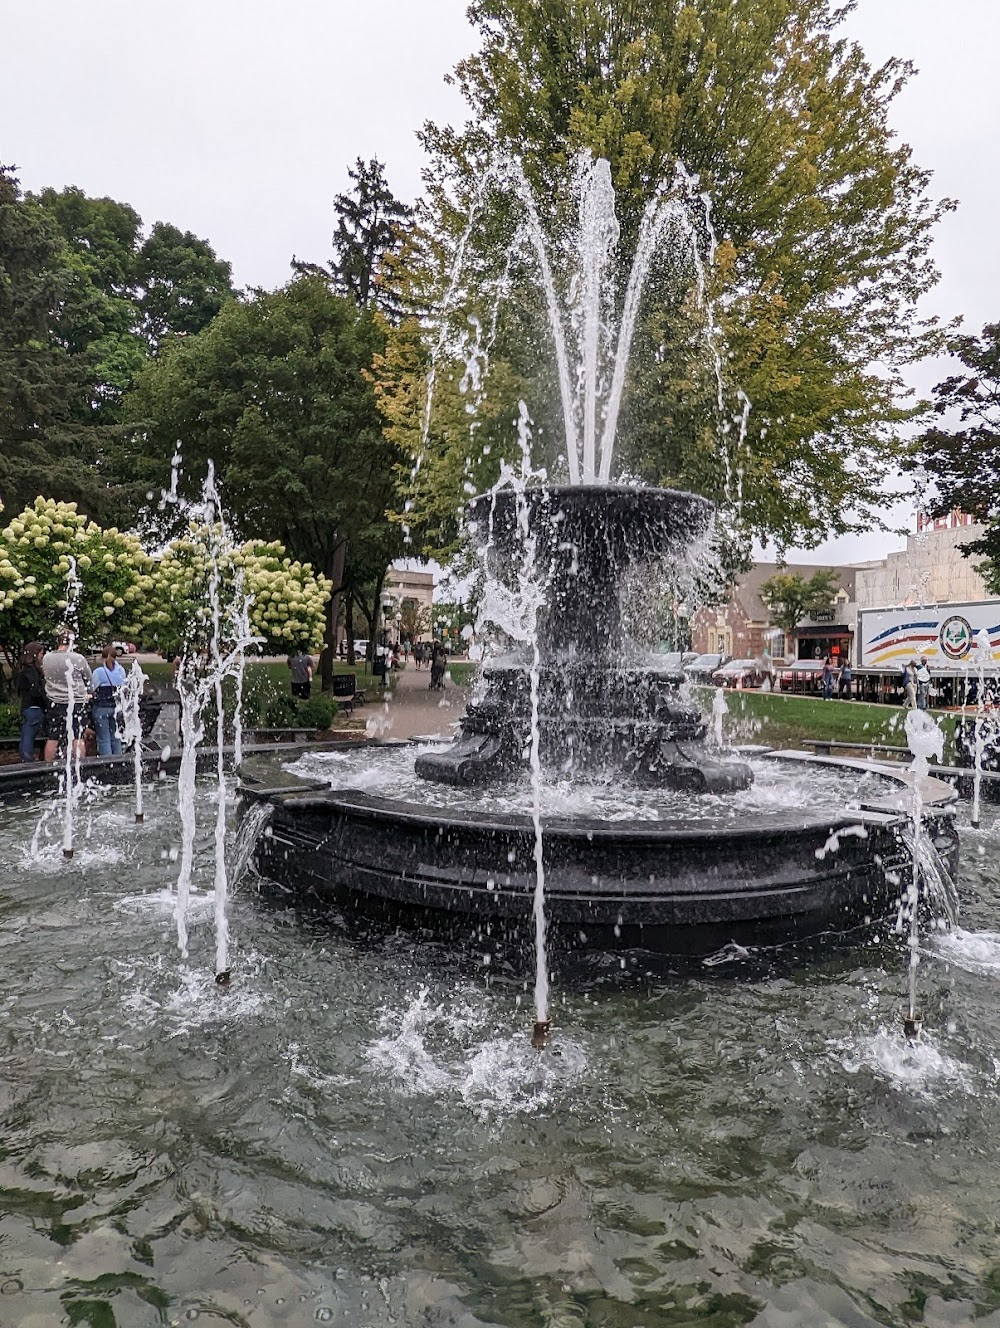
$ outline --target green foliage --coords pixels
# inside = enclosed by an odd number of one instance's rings
[[[762,584],[759,594],[770,614],[770,621],[787,633],[792,633],[804,618],[828,608],[833,602],[840,584],[838,574],[832,570],[825,569],[816,571],[808,580],[799,573],[778,572]]]
[[[60,625],[70,626],[85,648],[94,648],[116,637],[134,638],[139,632],[143,590],[148,587],[149,560],[136,537],[111,528],[104,530],[78,512],[76,506],[39,497],[0,532],[0,645],[11,662],[22,644],[33,639],[50,640]],[[80,592],[74,606],[70,585],[71,569],[74,564]]]
[[[218,261],[205,241],[158,222],[144,242],[141,219],[132,207],[111,199],[91,199],[75,186],[24,197],[12,172],[0,166],[0,493],[11,510],[20,510],[40,492],[56,493],[104,525],[121,518],[123,511],[115,488],[120,399],[135,375],[167,334],[196,332],[232,294],[228,265]]]
[[[1000,322],[985,326],[980,337],[966,336],[956,337],[949,348],[969,372],[948,377],[934,388],[935,410],[941,420],[956,419],[958,427],[949,429],[942,424],[927,429],[916,442],[911,467],[923,466],[936,485],[937,496],[931,508],[934,516],[943,516],[958,508],[986,526],[984,536],[963,546],[965,556],[980,556],[985,560],[981,567],[991,593],[1000,595]]]
[[[393,260],[399,256],[405,230],[413,211],[394,196],[386,180],[384,164],[374,158],[367,163],[358,157],[353,170],[348,167],[348,175],[354,186],[350,193],[336,195],[334,202],[337,218],[332,240],[334,260],[329,267],[295,261],[292,267],[301,274],[318,274],[331,281],[338,291],[351,297],[360,308],[378,308],[391,319],[399,314],[400,300],[391,280]]]
[[[474,0],[469,12],[482,37],[478,49],[456,71],[475,118],[467,130],[427,127],[422,138],[432,158],[428,228],[452,253],[495,146],[521,159],[556,248],[570,209],[567,173],[574,154],[583,148],[610,159],[617,194],[624,266],[629,266],[642,210],[659,183],[682,161],[710,194],[720,243],[708,283],[718,300],[729,353],[721,413],[689,267],[681,254],[658,265],[642,314],[619,434],[618,465],[650,481],[690,487],[735,506],[741,485],[744,516],[753,532],[783,542],[817,542],[831,532],[870,527],[886,504],[883,482],[899,455],[901,368],[940,345],[939,331],[916,317],[916,302],[938,277],[928,254],[932,228],[945,206],[927,197],[929,177],[892,136],[888,110],[912,71],[898,60],[872,69],[861,50],[835,32],[846,9],[827,0],[633,0]],[[511,315],[498,326],[490,362],[527,385],[526,400],[545,440],[562,434],[532,263],[510,270]],[[476,294],[495,284],[518,218],[508,190],[489,193],[470,238],[467,288],[455,306],[455,327],[473,311],[487,327],[488,310]],[[754,403],[746,445],[739,449],[731,426],[740,386]],[[511,402],[506,397],[507,455],[511,448]]]
[[[330,728],[337,713],[338,708],[335,700],[329,696],[321,694],[299,702],[297,723],[301,726],[306,726],[322,730]]]
[[[140,376],[125,405],[136,428],[125,464],[138,497],[165,483],[177,438],[184,438],[185,472],[194,478],[212,458],[229,512],[237,525],[270,540],[279,540],[293,557],[309,562],[332,580],[334,595],[343,588],[347,550],[360,562],[381,560],[382,570],[402,548],[402,530],[386,517],[396,500],[395,469],[401,454],[384,436],[368,372],[374,353],[383,346],[384,332],[377,319],[314,275],[296,278],[284,289],[228,304],[200,334],[171,343]],[[331,643],[338,605],[334,597],[327,612],[327,643]]]
[[[22,197],[18,182],[9,170],[0,166],[0,493],[9,511],[17,511],[31,502],[40,490],[59,493],[64,499],[79,501],[92,515],[100,516],[104,494],[96,464],[105,436],[97,422],[93,404],[97,357],[90,347],[66,343],[60,334],[61,311],[75,303],[76,271],[66,260],[66,246],[55,220],[37,201]]]
[[[299,711],[298,703],[295,698],[287,694],[279,694],[272,697],[265,705],[263,713],[264,717],[264,726],[272,728],[290,728],[298,725]]]
[[[156,349],[171,335],[193,336],[207,326],[233,295],[230,264],[218,258],[207,241],[167,223],[156,222],[138,253],[138,304],[143,335],[151,348]]]
[[[19,704],[3,703],[0,707],[0,737],[6,738],[19,736],[21,729],[21,716]]]

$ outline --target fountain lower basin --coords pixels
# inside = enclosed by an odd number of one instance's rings
[[[909,822],[911,772],[875,770],[868,764],[776,754],[755,763],[778,778],[774,798],[761,774],[744,794],[708,803],[703,795],[692,796],[686,807],[674,792],[658,801],[655,793],[611,791],[589,806],[578,785],[571,792],[577,811],[559,805],[558,788],[543,810],[546,915],[554,945],[570,949],[643,948],[664,953],[709,954],[726,944],[773,945],[886,918],[899,903],[899,879],[911,858],[900,834]],[[241,770],[246,806],[266,800],[272,808],[268,834],[257,843],[256,863],[261,875],[298,900],[349,907],[371,916],[472,940],[517,933],[530,922],[535,880],[535,830],[521,790],[461,791],[400,781],[400,764],[412,767],[413,747],[395,744],[349,753],[330,752],[330,771],[317,770],[316,754],[295,765],[275,757],[250,759]],[[928,778],[922,782],[926,823],[942,857],[954,869],[959,845],[953,825],[953,791],[946,785]],[[808,760],[801,807],[789,807],[782,780]],[[827,807],[815,806],[820,773],[845,779],[840,794],[832,786]]]

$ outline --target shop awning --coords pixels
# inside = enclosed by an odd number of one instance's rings
[[[854,633],[850,628],[840,625],[824,625],[820,626],[808,626],[797,628],[794,634],[799,638],[821,638],[825,639],[840,638],[851,638]]]

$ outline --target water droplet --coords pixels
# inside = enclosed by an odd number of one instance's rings
[[[321,1307],[317,1309],[315,1317],[319,1322],[330,1322],[333,1318],[333,1311],[326,1307]]]
[[[22,1282],[15,1278],[11,1278],[5,1280],[0,1286],[0,1294],[7,1295],[12,1295],[20,1292],[23,1288]]]

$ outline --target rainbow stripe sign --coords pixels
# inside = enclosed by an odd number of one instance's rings
[[[973,604],[942,605],[936,608],[863,610],[859,613],[859,633],[861,640],[860,666],[877,668],[901,667],[905,662],[919,656],[943,669],[951,666],[966,668],[975,662],[977,634],[985,628],[989,638],[993,664],[1000,664],[1000,600]]]

